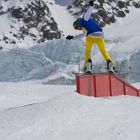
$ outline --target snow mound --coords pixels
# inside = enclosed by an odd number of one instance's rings
[[[59,39],[61,40],[56,40],[45,43],[39,46],[36,46],[32,48],[28,49],[23,49],[19,48],[15,49],[6,49],[6,48],[0,51],[0,60],[1,58],[0,67],[0,81],[14,81],[33,80],[37,80],[47,78],[49,78],[51,81],[56,79],[57,77],[58,82],[60,77],[61,81],[66,81],[62,79],[65,78],[72,79],[73,82],[72,75],[73,77],[72,71],[73,73],[77,70],[73,64],[75,63],[76,64],[78,60],[78,57],[82,54],[84,54],[82,46],[83,46],[83,42],[81,41],[68,42],[63,39]],[[45,80],[49,82],[47,79]],[[52,75],[56,75],[56,78],[55,76]]]

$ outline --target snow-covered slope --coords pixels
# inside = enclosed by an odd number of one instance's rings
[[[61,36],[61,32],[58,28],[58,26],[53,17],[51,11],[50,11],[48,6],[46,5],[49,3],[43,0],[30,0],[26,1],[16,0],[1,0],[0,3],[0,20],[3,22],[0,22],[0,44],[2,47],[6,47],[10,48],[15,47],[20,47],[25,48],[33,46],[34,44],[43,42],[47,40],[51,40],[54,38],[60,38]]]
[[[48,5],[50,9],[51,13],[52,11],[52,16],[53,16],[55,21],[57,22],[58,26],[58,27],[62,32],[63,30],[63,34],[66,35],[70,34],[71,33],[75,32],[72,25],[73,23],[74,18],[73,16],[69,14],[68,10],[66,9],[68,5],[73,1],[71,0],[47,0],[51,3],[49,4],[48,2]]]
[[[105,98],[98,98],[81,96],[74,92],[76,87],[72,86],[60,86],[44,85],[37,83],[29,83],[1,83],[0,86],[1,91],[0,96],[0,139],[3,140],[67,140],[104,140],[139,140],[140,136],[140,124],[139,126],[140,118],[140,108],[139,110],[140,103],[138,97],[124,96]]]
[[[140,53],[140,42],[139,44],[140,36],[140,30],[139,26],[140,22],[140,10],[132,8],[129,15],[128,15],[122,20],[118,19],[116,23],[109,27],[110,26],[106,26],[104,31],[105,31],[106,40],[108,40],[108,45],[109,51],[113,57],[118,63],[119,70],[122,71],[129,81],[133,82],[137,81],[137,83],[140,79],[140,63],[139,59]],[[120,63],[121,61],[121,65]]]

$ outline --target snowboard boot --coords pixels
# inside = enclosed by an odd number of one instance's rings
[[[111,73],[117,74],[118,72],[114,65],[113,65],[112,61],[108,60],[107,63],[107,71]]]
[[[90,59],[88,59],[86,66],[86,73],[89,73],[89,75],[92,71],[92,60]]]

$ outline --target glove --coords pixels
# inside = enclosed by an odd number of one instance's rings
[[[92,6],[94,5],[93,1],[89,1],[89,5]]]
[[[65,38],[68,40],[74,39],[73,38],[73,36],[69,35]]]

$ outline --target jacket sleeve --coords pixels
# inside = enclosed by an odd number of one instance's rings
[[[90,6],[85,14],[84,14],[83,18],[86,22],[87,21],[90,19],[92,13],[93,7],[94,6]]]
[[[87,34],[87,32],[83,32],[85,33],[82,33],[73,37],[73,39],[79,39],[85,37]]]

